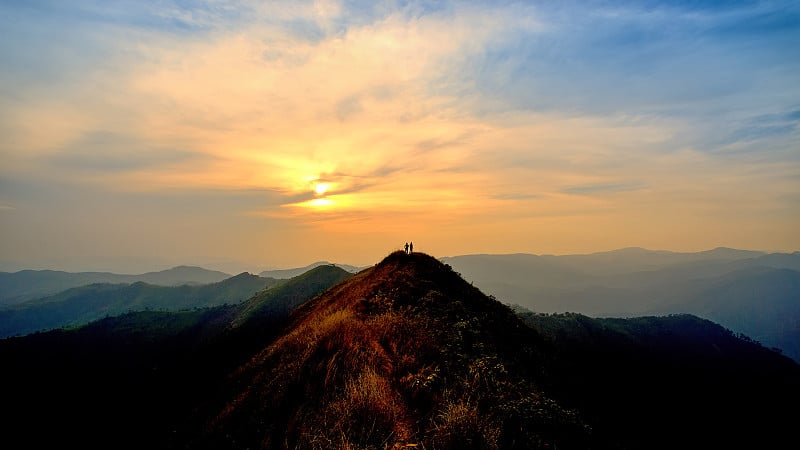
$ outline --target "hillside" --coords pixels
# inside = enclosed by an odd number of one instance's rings
[[[341,268],[350,273],[355,273],[363,269],[363,268],[345,264],[336,264],[326,261],[319,261],[303,267],[284,269],[280,269],[266,270],[259,273],[259,276],[279,279],[289,279],[303,274],[314,268],[322,266],[333,266]]]
[[[24,270],[12,273],[0,272],[0,306],[13,304],[54,294],[68,289],[97,283],[114,284],[128,284],[138,282],[162,286],[178,286],[186,284],[206,284],[219,282],[232,276],[225,273],[192,266],[178,266],[166,270],[133,275],[119,274],[104,272],[68,272],[48,270]]]
[[[427,255],[398,252],[354,275],[333,266],[321,266],[239,304],[175,313],[149,311],[108,318],[77,329],[0,340],[0,357],[8,370],[0,371],[0,394],[8,411],[13,411],[0,445],[24,442],[35,448],[78,445],[82,448],[238,449],[245,448],[608,449],[771,448],[795,438],[794,415],[786,414],[800,399],[800,367],[788,358],[706,320],[689,315],[598,320],[576,314],[546,315],[514,310],[476,289],[448,266]]]
[[[287,447],[294,448],[392,448],[397,445],[419,445],[424,448],[539,447],[546,443],[577,444],[587,440],[586,427],[574,413],[558,406],[534,386],[535,372],[524,365],[522,356],[536,358],[537,335],[521,323],[507,307],[491,300],[428,255],[398,252],[297,309],[285,334],[236,371],[227,401],[212,418],[209,432],[194,444],[204,448]],[[528,342],[527,350],[520,353],[519,342]]]
[[[204,433],[191,447],[205,448],[447,448],[687,448],[696,443],[734,446],[738,443],[787,438],[793,427],[776,412],[798,398],[798,367],[792,361],[713,324],[694,317],[617,320],[614,327],[584,316],[587,327],[564,327],[559,317],[543,318],[550,328],[562,329],[567,337],[524,324],[508,307],[482,294],[443,264],[426,255],[398,252],[300,307],[283,335],[236,371],[223,391],[222,401],[212,411]],[[726,425],[747,422],[752,427],[737,435],[723,434]],[[698,411],[703,413],[705,429],[697,428]]]
[[[485,292],[508,304],[515,304],[537,312],[548,313],[574,312],[597,317],[629,317],[689,313],[717,322],[737,332],[751,336],[768,346],[779,348],[799,361],[800,330],[796,326],[800,319],[797,279],[800,275],[800,253],[764,253],[722,248],[694,253],[659,252],[635,248],[585,255],[566,255],[562,256],[518,254],[502,255],[467,255],[440,259]]]
[[[50,448],[60,446],[103,449],[182,448],[181,443],[175,441],[175,431],[191,417],[198,406],[210,399],[227,374],[246,361],[278,335],[293,305],[302,303],[352,274],[326,265],[259,293],[248,302],[175,312],[153,311],[134,312],[103,319],[75,329],[59,330],[0,340],[0,357],[6,370],[0,371],[0,392],[5,410],[14,412],[6,417],[0,446],[7,448]],[[259,318],[242,322],[243,317],[252,315],[253,304],[258,304]]]
[[[296,308],[306,301],[341,281],[349,278],[352,274],[344,269],[331,265],[321,265],[296,276],[272,289],[260,292],[242,304],[237,315],[231,323],[232,327],[253,326],[263,326],[265,320],[271,320],[275,317],[286,317]]]
[[[684,312],[707,318],[730,329],[748,336],[767,346],[781,349],[785,354],[795,360],[800,362],[800,272],[795,270],[759,267],[739,270],[707,281],[699,285],[695,291],[677,298],[671,303],[665,304],[652,311],[656,314],[664,314],[668,312]]]
[[[613,448],[667,449],[674,448],[709,449],[779,448],[791,440],[796,426],[794,415],[784,413],[800,399],[800,365],[714,323],[691,315],[652,316],[626,319],[612,318],[596,319],[573,313],[547,315],[521,311],[521,318],[540,334],[551,347],[554,357],[550,366],[550,391],[558,398],[581,411],[592,425],[598,439]]]
[[[263,278],[247,273],[243,273],[219,282],[205,285],[188,285],[169,287],[152,285],[141,282],[130,284],[96,284],[70,289],[55,295],[14,305],[0,310],[0,338],[56,328],[82,325],[101,318],[121,314],[129,311],[158,310],[176,310],[216,306],[228,303],[239,303],[251,297],[257,292],[277,284],[279,280]]]

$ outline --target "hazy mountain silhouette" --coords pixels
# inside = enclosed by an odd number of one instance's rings
[[[268,290],[241,304],[179,312],[140,312],[105,319],[75,330],[41,333],[0,341],[0,390],[6,410],[15,412],[5,423],[4,444],[23,442],[34,448],[78,445],[82,448],[166,448],[174,449],[283,448],[457,448],[594,449],[771,448],[796,437],[792,409],[800,398],[800,367],[788,358],[706,320],[688,315],[623,319],[595,319],[576,314],[546,315],[514,310],[473,287],[448,266],[427,255],[398,252],[356,275],[325,265]]]
[[[118,315],[128,311],[157,310],[175,310],[216,306],[228,303],[239,303],[253,296],[256,292],[279,283],[279,280],[259,277],[246,272],[219,282],[205,285],[159,286],[138,282],[131,284],[95,284],[69,289],[49,297],[23,302],[0,310],[0,338],[56,328],[81,325],[108,316]]]
[[[0,306],[13,304],[58,293],[67,289],[98,283],[107,283],[112,284],[142,282],[150,284],[165,286],[177,286],[187,284],[204,284],[215,283],[231,277],[232,275],[225,273],[192,266],[178,266],[166,270],[135,275],[118,274],[106,272],[79,272],[75,273],[49,270],[24,270],[12,273],[0,272]]]
[[[752,267],[737,271],[699,283],[691,292],[674,298],[674,302],[663,305],[651,312],[655,314],[685,312],[707,318],[730,329],[744,334],[767,346],[779,348],[788,356],[800,362],[800,272],[788,269],[774,269],[763,267]]]
[[[350,273],[356,273],[364,268],[345,264],[336,264],[326,261],[318,261],[303,267],[285,269],[263,270],[259,275],[263,277],[267,277],[279,279],[287,279],[295,277],[309,271],[310,270],[317,267],[326,265],[339,267]]]
[[[595,316],[627,317],[656,314],[691,313],[716,321],[737,332],[756,337],[766,345],[780,348],[800,362],[798,324],[800,316],[796,311],[800,300],[797,289],[789,280],[798,276],[796,271],[800,265],[800,253],[771,254],[723,248],[694,253],[657,252],[636,248],[585,255],[543,256],[521,254],[503,255],[466,255],[441,259],[486,292],[509,304],[517,304],[537,312],[575,312]],[[763,281],[771,277],[787,281],[779,287],[771,287]],[[740,314],[742,310],[752,311],[749,315]],[[771,316],[778,320],[764,320]]]

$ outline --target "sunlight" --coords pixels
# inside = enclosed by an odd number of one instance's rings
[[[334,203],[331,199],[325,198],[318,198],[308,201],[306,205],[317,208],[324,208],[332,206]]]
[[[329,184],[327,183],[317,183],[314,189],[314,190],[317,195],[321,195],[325,194],[328,190],[329,188]]]

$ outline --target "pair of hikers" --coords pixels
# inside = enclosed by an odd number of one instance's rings
[[[406,242],[404,248],[406,253],[409,254],[413,252],[413,242],[409,243],[410,242]]]

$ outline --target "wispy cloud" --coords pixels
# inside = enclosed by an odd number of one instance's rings
[[[793,57],[800,38],[800,8],[793,2],[441,2],[233,1],[213,0],[194,2],[2,2],[0,23],[7,38],[0,41],[0,176],[26,175],[33,184],[71,186],[104,198],[109,191],[128,199],[174,192],[229,193],[233,207],[224,213],[267,223],[261,233],[288,236],[284,226],[346,233],[374,229],[395,230],[416,222],[450,226],[465,236],[514,235],[507,230],[536,229],[559,242],[553,235],[581,228],[572,218],[582,214],[603,215],[610,224],[665,220],[687,213],[713,221],[709,210],[730,217],[734,206],[750,205],[742,216],[764,215],[759,229],[790,228],[791,222],[768,222],[796,205],[787,199],[798,190],[798,120],[800,59]],[[179,222],[180,216],[165,210],[161,220]],[[485,245],[503,248],[500,236]],[[564,219],[561,227],[540,221]],[[9,204],[25,196],[16,191]],[[258,193],[242,201],[241,192]],[[457,246],[457,238],[438,237]]]
[[[75,141],[60,148],[49,157],[49,161],[58,169],[70,169],[82,173],[87,171],[104,172],[135,171],[148,168],[156,167],[169,169],[179,167],[204,156],[193,152],[169,148],[155,147],[142,140],[137,136],[126,136],[108,132],[94,132],[80,137]]]
[[[614,193],[635,191],[644,189],[648,186],[637,182],[623,182],[619,183],[598,183],[569,186],[562,188],[561,192],[568,194],[579,195],[585,195],[608,194]]]

